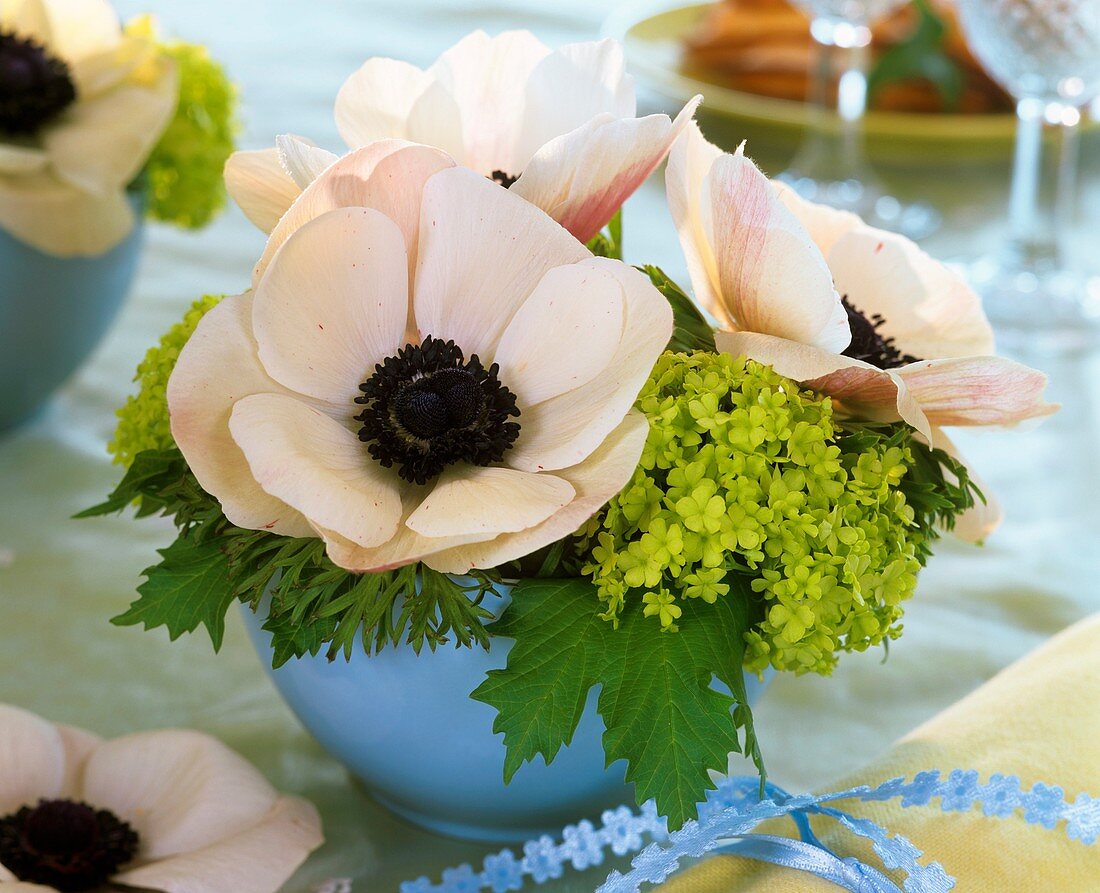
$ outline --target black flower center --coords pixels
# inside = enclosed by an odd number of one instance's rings
[[[500,170],[495,170],[490,174],[490,179],[507,189],[511,187],[519,179],[519,175],[512,175]]]
[[[66,63],[48,53],[45,48],[33,40],[21,38],[10,32],[0,31],[0,132],[16,136],[32,135],[58,115],[76,99],[76,92],[69,68]]]
[[[895,368],[914,362],[918,362],[920,358],[904,353],[896,346],[894,339],[883,335],[879,330],[886,322],[880,313],[869,317],[849,303],[847,296],[843,296],[842,303],[848,316],[852,337],[850,344],[842,353],[842,355],[863,361],[884,370]]]
[[[409,344],[377,366],[373,375],[359,387],[363,394],[355,400],[366,407],[355,419],[362,423],[358,438],[368,445],[369,454],[386,468],[397,466],[401,478],[419,484],[428,482],[450,465],[461,461],[484,467],[500,460],[517,439],[521,425],[508,419],[519,416],[515,395],[499,381],[497,363],[485,369],[476,354],[465,360],[462,350],[452,342],[427,337],[421,345]]]
[[[131,826],[117,818],[113,813],[70,800],[44,800],[34,807],[25,807],[0,819],[0,863],[19,880],[51,887],[64,893],[77,893],[98,888],[122,866],[132,860],[138,848],[138,836]]]

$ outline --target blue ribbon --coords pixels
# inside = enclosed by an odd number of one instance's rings
[[[977,771],[954,770],[946,776],[937,771],[920,772],[910,780],[896,778],[874,787],[862,786],[821,795],[792,795],[770,782],[761,795],[759,780],[753,777],[726,778],[700,807],[699,819],[670,834],[651,801],[636,814],[626,807],[604,812],[600,828],[587,821],[565,828],[559,842],[546,835],[523,845],[521,857],[507,849],[486,857],[480,872],[468,864],[444,871],[441,884],[434,884],[426,877],[401,884],[401,893],[507,893],[560,877],[568,866],[581,871],[603,864],[607,849],[619,856],[636,853],[627,872],[612,871],[596,893],[637,893],[644,884],[660,884],[679,870],[683,862],[721,853],[745,857],[814,875],[855,893],[947,893],[957,884],[938,862],[923,863],[923,853],[909,841],[872,822],[827,805],[844,799],[867,802],[899,800],[902,808],[931,807],[935,800],[943,812],[982,811],[987,817],[1013,818],[1054,831],[1063,825],[1065,836],[1091,846],[1100,836],[1100,800],[1081,793],[1071,804],[1059,787],[1039,783],[1025,790],[1015,776],[994,775],[982,784]],[[810,822],[810,816],[828,817],[851,834],[868,840],[883,869],[854,858],[839,856],[817,839]],[[753,832],[763,821],[786,817],[793,821],[798,832],[797,839]],[[884,872],[896,872],[904,877],[901,887]]]
[[[901,889],[881,871],[854,858],[842,858],[829,849],[814,833],[808,817],[812,814],[828,816],[849,825],[859,821],[847,814],[817,805],[809,805],[788,814],[799,832],[799,839],[755,833],[745,834],[721,843],[712,851],[712,855],[732,855],[764,862],[814,875],[852,893],[902,893]],[[788,803],[793,796],[777,786],[768,782],[765,786],[765,797],[778,805]],[[894,862],[904,859],[900,848],[908,846],[907,842],[889,840],[884,830],[880,829]],[[955,885],[949,878],[947,885],[937,888],[946,891]]]

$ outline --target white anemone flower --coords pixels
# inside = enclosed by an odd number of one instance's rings
[[[335,116],[340,134],[352,150],[382,139],[401,139],[444,149],[459,164],[493,179],[544,210],[584,243],[593,237],[665,158],[674,139],[691,118],[700,97],[693,99],[673,121],[662,113],[638,118],[633,80],[626,72],[622,48],[615,40],[569,44],[553,51],[527,31],[509,31],[493,37],[477,30],[443,53],[427,70],[390,58],[371,58],[345,82],[336,99]],[[276,149],[236,153],[227,166],[227,183],[230,193],[252,221],[268,232],[318,168],[337,157],[287,136]],[[292,156],[310,155],[314,170],[303,169]]]
[[[107,885],[169,893],[275,893],[323,839],[315,807],[300,798],[280,795],[252,765],[217,740],[194,731],[153,731],[105,741],[86,731],[51,723],[20,708],[0,704],[0,890],[10,893],[99,891]]]
[[[740,151],[727,155],[707,141],[693,121],[672,149],[665,184],[696,297],[728,330],[715,338],[720,350],[769,364],[779,373],[831,396],[841,409],[870,420],[905,420],[928,442],[955,453],[943,427],[1009,425],[1050,414],[1058,408],[1042,399],[1047,376],[1022,364],[995,355],[993,334],[977,296],[962,278],[903,237],[867,226],[856,215],[807,202],[782,184],[773,183]],[[959,519],[955,532],[966,539],[980,540],[996,526],[1000,513],[992,499]]]
[[[618,261],[598,257],[536,207],[428,147],[387,140],[351,154],[324,172],[283,217],[258,268],[254,292],[226,299],[205,316],[182,351],[167,388],[173,435],[200,484],[219,500],[228,519],[239,526],[296,536],[322,536],[332,561],[353,572],[379,571],[422,560],[437,571],[460,573],[517,559],[572,533],[621,489],[633,474],[648,432],[647,421],[631,406],[672,334],[672,310],[646,276]]]
[[[59,256],[99,255],[123,240],[135,224],[134,213],[125,190],[139,172],[172,116],[179,95],[175,64],[158,53],[150,40],[123,33],[118,17],[105,0],[0,0],[0,227],[34,248]]]

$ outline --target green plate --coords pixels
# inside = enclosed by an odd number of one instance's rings
[[[671,101],[682,103],[698,93],[704,94],[704,103],[698,116],[709,136],[730,148],[747,138],[752,155],[787,159],[800,141],[810,118],[806,104],[733,90],[681,70],[681,44],[706,13],[712,3],[680,4],[649,1],[622,4],[604,25],[604,33],[624,43],[629,68],[642,86]],[[865,121],[867,153],[875,162],[920,167],[1008,159],[1012,153],[1016,118],[1010,114],[932,114],[869,112]],[[835,117],[824,126],[837,127]]]

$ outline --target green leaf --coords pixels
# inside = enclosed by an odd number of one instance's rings
[[[506,669],[489,671],[487,680],[470,696],[499,710],[493,730],[506,736],[505,782],[510,781],[522,764],[541,754],[548,765],[563,746],[570,743],[582,713],[591,687],[596,684],[603,667],[607,635],[614,630],[597,616],[594,590],[588,579],[524,579],[513,588],[512,602],[499,621],[489,628],[493,636],[515,639]]]
[[[612,256],[616,259],[622,260],[623,256],[623,238],[622,215],[622,208],[620,207],[612,218],[608,225],[609,238],[614,250]]]
[[[216,652],[220,648],[224,634],[225,615],[234,600],[235,595],[220,544],[215,541],[197,542],[184,533],[170,547],[159,551],[163,561],[143,572],[147,579],[137,588],[140,596],[126,612],[112,619],[114,625],[125,626],[143,624],[146,630],[161,626],[166,627],[172,640],[187,632],[193,632],[200,624],[206,627]]]
[[[923,80],[935,87],[948,108],[956,108],[965,88],[965,77],[961,68],[946,50],[947,26],[926,0],[912,0],[918,16],[917,25],[910,35],[890,48],[879,57],[868,77],[868,93],[872,99],[888,84],[913,80]]]
[[[714,605],[688,599],[677,632],[662,632],[659,623],[643,616],[640,600],[622,614],[618,628],[599,618],[600,606],[593,583],[587,578],[522,580],[513,591],[511,605],[490,629],[491,635],[515,640],[505,668],[493,671],[471,696],[498,709],[493,731],[505,734],[505,779],[509,781],[521,765],[541,755],[548,764],[572,739],[592,686],[601,685],[598,707],[606,726],[604,745],[608,763],[623,759],[628,763],[627,780],[635,783],[639,802],[652,798],[674,828],[697,815],[697,805],[712,787],[709,770],[725,772],[729,753],[743,751],[737,727],[746,727],[745,750],[759,757],[747,704],[742,669],[748,612],[743,590],[737,589],[738,598],[721,599]],[[732,697],[711,687],[715,675],[729,687]]]
[[[320,618],[296,623],[290,614],[272,612],[263,625],[263,629],[272,634],[272,667],[277,669],[291,659],[299,658],[307,654],[316,656],[331,637],[336,625],[335,618]]]
[[[598,706],[607,727],[603,745],[609,762],[621,758],[628,761],[627,781],[634,782],[639,803],[653,798],[674,829],[697,815],[697,805],[714,785],[709,771],[726,772],[729,753],[742,751],[733,706],[747,706],[710,687],[715,673],[729,683],[742,671],[744,626],[740,626],[729,597],[710,605],[698,600],[683,600],[678,632],[666,632],[653,619],[644,617],[637,599],[622,615],[619,629],[608,638],[607,664]],[[739,687],[744,698],[743,675]]]
[[[654,285],[665,296],[672,308],[674,317],[674,331],[667,349],[676,352],[690,352],[695,350],[716,351],[713,329],[689,296],[658,267],[651,265],[637,268],[647,274]]]
[[[144,451],[138,454],[120,482],[104,502],[83,511],[73,517],[80,519],[118,513],[150,493],[161,489],[167,481],[174,480],[186,471],[186,465],[180,467],[181,455],[177,449]]]
[[[621,260],[623,255],[622,248],[622,212],[621,207],[615,214],[604,231],[597,234],[587,244],[588,249],[596,256],[605,257]]]
[[[705,609],[695,601],[691,604],[705,612],[714,612],[719,616],[717,621],[704,618],[703,623],[709,623],[713,635],[704,643],[700,643],[697,656],[704,659],[708,646],[718,646],[705,661],[713,670],[716,677],[730,690],[737,705],[734,712],[735,724],[744,731],[743,753],[751,758],[763,780],[767,776],[750,709],[743,668],[745,647],[744,634],[762,618],[752,615],[750,607],[759,604],[751,589],[751,577],[740,574],[730,574],[725,581],[732,588],[728,595]]]

